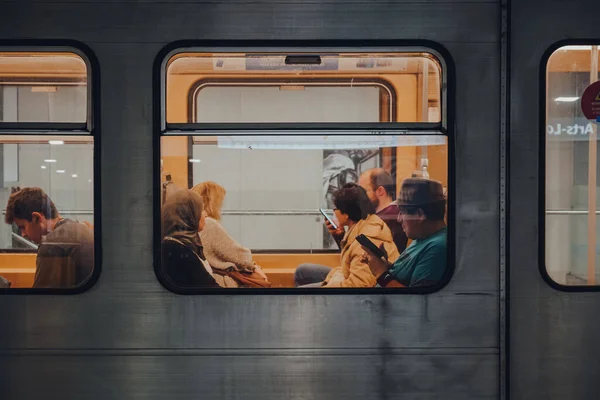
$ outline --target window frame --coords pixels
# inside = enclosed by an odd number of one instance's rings
[[[600,282],[595,285],[566,285],[557,282],[549,275],[546,264],[546,182],[548,178],[546,171],[547,149],[547,127],[548,121],[546,117],[547,95],[547,72],[548,64],[552,55],[561,48],[567,46],[589,46],[593,45],[600,46],[600,38],[596,39],[567,39],[556,42],[550,45],[543,54],[540,62],[539,79],[539,114],[538,118],[539,124],[539,167],[538,174],[539,178],[538,187],[538,223],[539,227],[538,242],[538,268],[541,276],[548,286],[558,291],[565,292],[600,292]]]
[[[101,273],[102,265],[101,227],[100,160],[100,72],[98,60],[91,48],[81,42],[72,40],[47,40],[37,39],[15,40],[0,40],[0,52],[42,52],[46,53],[65,52],[76,54],[85,62],[87,75],[86,92],[87,105],[86,110],[86,121],[70,123],[60,122],[0,122],[0,136],[91,136],[93,141],[93,174],[94,250],[94,265],[91,276],[84,284],[73,288],[0,288],[0,295],[28,295],[32,294],[53,295],[73,295],[86,292],[96,284]],[[25,253],[22,251],[0,250],[1,254],[20,253]],[[29,254],[38,252],[24,251]]]
[[[211,41],[183,40],[167,44],[156,56],[153,71],[154,161],[153,165],[154,269],[157,279],[165,289],[180,295],[282,295],[338,295],[431,294],[444,288],[451,281],[455,268],[455,156],[454,152],[455,122],[455,71],[454,62],[449,52],[439,43],[426,40],[372,40],[350,41]],[[172,285],[163,273],[161,259],[161,224],[160,220],[161,204],[160,162],[161,154],[160,140],[164,136],[220,136],[233,134],[256,135],[284,130],[291,135],[311,135],[316,131],[325,129],[339,135],[366,134],[383,135],[427,135],[434,131],[447,138],[448,160],[447,233],[447,267],[444,275],[438,284],[428,287],[400,288],[201,288],[183,288]],[[440,65],[440,122],[381,123],[172,123],[166,121],[166,103],[167,63],[178,52],[208,52],[281,53],[297,51],[305,53],[360,52],[424,52],[435,56]]]

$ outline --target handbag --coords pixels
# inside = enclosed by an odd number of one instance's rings
[[[242,287],[265,288],[270,288],[271,284],[266,278],[255,270],[251,272],[241,271],[231,271],[227,272],[228,276],[235,280]]]

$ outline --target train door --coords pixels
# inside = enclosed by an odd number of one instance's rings
[[[545,5],[542,14],[536,1],[528,0],[512,2],[511,23],[510,164],[509,243],[510,247],[509,392],[512,399],[592,399],[598,397],[597,378],[600,326],[597,316],[600,311],[598,237],[598,161],[597,123],[582,111],[582,100],[591,94],[585,90],[600,77],[598,49],[600,42],[600,30],[595,14],[588,12],[598,4],[592,1],[580,1],[575,4],[557,2]],[[600,103],[600,83],[587,104]]]

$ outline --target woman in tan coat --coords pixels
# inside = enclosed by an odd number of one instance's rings
[[[386,223],[375,214],[375,210],[363,188],[353,183],[345,185],[334,194],[333,200],[335,207],[334,212],[339,226],[348,228],[340,244],[341,248],[341,262],[339,267],[333,268],[311,264],[301,264],[296,271],[295,276],[297,284],[301,287],[344,287],[348,288],[365,287],[374,287],[377,283],[368,266],[363,260],[363,249],[356,239],[357,235],[364,234],[377,246],[383,245],[388,255],[388,260],[395,261],[399,255],[390,230]]]

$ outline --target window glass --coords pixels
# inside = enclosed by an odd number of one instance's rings
[[[0,122],[86,122],[87,114],[87,70],[85,62],[80,56],[70,53],[26,53],[4,52],[0,51]]]
[[[197,122],[215,123],[242,122],[304,122],[441,122],[441,66],[436,57],[428,53],[351,53],[341,54],[289,53],[281,54],[235,53],[180,53],[170,59],[167,66],[167,122],[174,123]],[[188,92],[191,99],[190,104],[181,104],[180,91]],[[358,101],[363,96],[376,98],[376,101]],[[187,112],[190,105],[196,112],[191,114]],[[306,107],[312,104],[312,108],[318,108],[318,113]],[[361,109],[367,103],[369,110]]]
[[[161,141],[161,260],[159,274],[174,289],[212,288],[328,288],[425,287],[441,284],[447,269],[446,191],[448,183],[448,139],[445,135],[441,63],[430,53],[290,53],[293,63],[285,63],[288,56],[280,54],[180,52],[166,63],[165,97],[165,127]],[[363,257],[364,250],[356,236],[362,235],[384,250],[385,263]],[[390,124],[394,129],[374,132],[360,124]],[[326,227],[326,217],[332,220],[336,228]],[[414,265],[418,257],[428,261]]]
[[[83,285],[92,277],[94,266],[94,144],[93,135],[87,122],[90,107],[87,90],[88,72],[84,60],[76,54],[47,52],[14,52],[0,51],[0,163],[2,183],[0,187],[0,208],[2,212],[0,229],[0,288],[4,289],[10,283],[9,290],[26,288],[43,289],[72,289]],[[31,135],[31,123],[35,123],[36,135]]]
[[[597,285],[600,272],[600,259],[597,248],[599,234],[596,218],[598,207],[598,159],[597,124],[593,121],[588,120],[582,111],[581,99],[586,88],[599,79],[599,59],[597,46],[566,46],[558,49],[550,57],[547,64],[546,115],[546,228],[545,256],[547,272],[554,281],[563,285]]]

